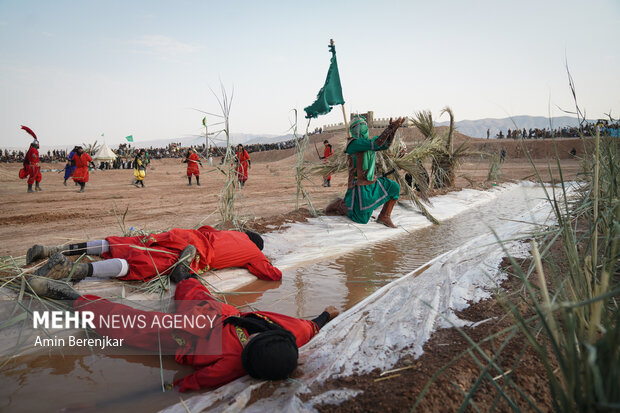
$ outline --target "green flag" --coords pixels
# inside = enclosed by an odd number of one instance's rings
[[[205,126],[207,126],[206,123],[206,117],[204,117],[202,121],[203,126],[207,127]]]
[[[133,142],[133,135],[130,135],[126,137],[126,140],[129,142]]]
[[[305,108],[306,118],[315,118],[321,115],[328,114],[331,110],[333,105],[344,104],[345,102],[342,95],[342,91],[337,64],[335,46],[331,44],[329,47],[332,54],[331,61],[326,80],[324,85],[318,93],[316,101],[311,105]]]

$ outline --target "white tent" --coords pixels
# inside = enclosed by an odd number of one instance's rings
[[[103,143],[98,151],[93,158],[93,160],[106,161],[112,161],[116,159],[116,154],[106,145],[108,144]]]

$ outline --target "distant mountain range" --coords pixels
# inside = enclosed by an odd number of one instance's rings
[[[579,122],[576,118],[568,116],[555,117],[551,118],[539,116],[515,116],[513,117],[496,119],[490,118],[475,120],[465,120],[455,122],[455,126],[458,131],[468,136],[480,138],[486,138],[488,129],[492,139],[501,131],[505,137],[507,130],[538,128],[543,129],[547,128],[570,127],[578,126]],[[438,126],[447,126],[450,122],[442,122],[435,124]]]

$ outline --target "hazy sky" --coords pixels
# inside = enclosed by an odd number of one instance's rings
[[[620,0],[562,1],[297,1],[145,1],[58,1],[0,0],[0,147],[29,145],[30,138],[18,128],[22,123],[34,129],[43,144],[73,144],[103,139],[113,145],[132,134],[138,147],[140,141],[203,134],[202,114],[192,109],[221,112],[211,89],[220,95],[220,81],[232,95],[231,133],[285,134],[290,127],[291,109],[299,109],[299,130],[305,130],[304,107],[312,103],[324,82],[330,59],[327,44],[334,37],[347,112],[374,110],[376,117],[411,115],[418,110],[429,109],[437,116],[445,105],[451,106],[458,120],[517,115],[562,115],[555,105],[574,110],[565,68],[566,57],[576,84],[579,103],[591,118],[620,114]],[[310,128],[343,121],[340,107],[312,122]]]

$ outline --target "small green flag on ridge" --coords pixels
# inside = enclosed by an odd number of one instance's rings
[[[204,117],[202,121],[203,126],[207,127],[205,126],[207,126],[206,123],[206,117]]]
[[[126,137],[126,140],[129,142],[133,142],[133,135],[130,135]]]
[[[345,102],[342,95],[342,91],[336,57],[335,45],[331,44],[329,48],[332,55],[330,65],[325,83],[319,92],[316,100],[313,104],[305,108],[306,118],[314,118],[329,113],[334,105],[344,104]]]

